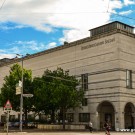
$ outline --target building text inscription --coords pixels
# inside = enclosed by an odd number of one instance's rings
[[[103,40],[103,41],[98,42],[84,46],[81,47],[81,50],[84,50],[89,48],[94,47],[101,45],[110,43],[115,41],[115,37],[112,38]]]

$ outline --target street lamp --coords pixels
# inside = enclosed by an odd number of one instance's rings
[[[20,130],[22,133],[22,119],[23,105],[23,55],[17,54],[15,55],[20,56],[21,56],[21,66],[22,70],[21,79],[22,84],[21,85],[21,89],[20,102]]]

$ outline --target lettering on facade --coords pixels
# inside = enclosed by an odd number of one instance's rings
[[[115,41],[115,40],[114,36],[113,38],[103,40],[103,41],[98,42],[84,46],[81,47],[81,50],[83,50],[87,49],[101,45],[107,44],[111,43]]]

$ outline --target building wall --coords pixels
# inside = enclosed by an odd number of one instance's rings
[[[103,116],[99,114],[98,107],[104,102],[110,103],[108,108],[111,107],[112,109],[111,113],[113,114],[114,124],[115,128],[124,128],[124,108],[127,102],[132,102],[135,106],[135,90],[134,92],[135,84],[135,74],[133,71],[133,89],[127,89],[125,84],[126,72],[126,68],[134,71],[135,63],[135,59],[134,55],[135,49],[134,45],[135,41],[135,38],[130,36],[119,33],[115,33],[111,34],[106,34],[105,36],[94,38],[90,38],[86,43],[81,40],[73,45],[65,45],[51,50],[53,51],[46,51],[46,53],[41,53],[32,57],[24,58],[24,68],[32,70],[33,77],[38,76],[42,76],[43,72],[47,69],[55,70],[58,66],[65,70],[69,70],[70,75],[75,75],[79,80],[82,74],[88,73],[88,89],[85,93],[85,97],[88,98],[88,105],[83,107],[83,109],[76,109],[74,112],[76,113],[75,117],[75,123],[79,123],[79,113],[90,113],[90,118],[93,123],[95,129],[99,129],[101,125],[100,124],[104,120]],[[1,66],[0,69],[1,74],[0,77],[0,87],[3,83],[3,77],[9,74],[8,72],[9,68],[13,63],[6,66]],[[103,109],[104,106],[109,104],[103,104]],[[21,61],[17,62],[21,64]],[[104,111],[108,111],[105,108]]]

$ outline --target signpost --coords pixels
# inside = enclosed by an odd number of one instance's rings
[[[16,88],[16,95],[22,94],[21,93],[21,88],[22,87],[18,86]]]
[[[12,110],[12,106],[9,100],[8,99],[4,107],[4,110],[11,111]]]
[[[23,94],[23,97],[33,97],[33,94]]]
[[[16,84],[16,95],[22,94],[21,93],[22,82],[20,80],[19,83]]]
[[[9,128],[8,130],[9,120],[9,114],[12,109],[12,106],[9,100],[8,99],[4,107],[4,113],[5,111],[7,115],[6,120],[7,124],[6,122],[7,135],[8,135],[8,132]]]

